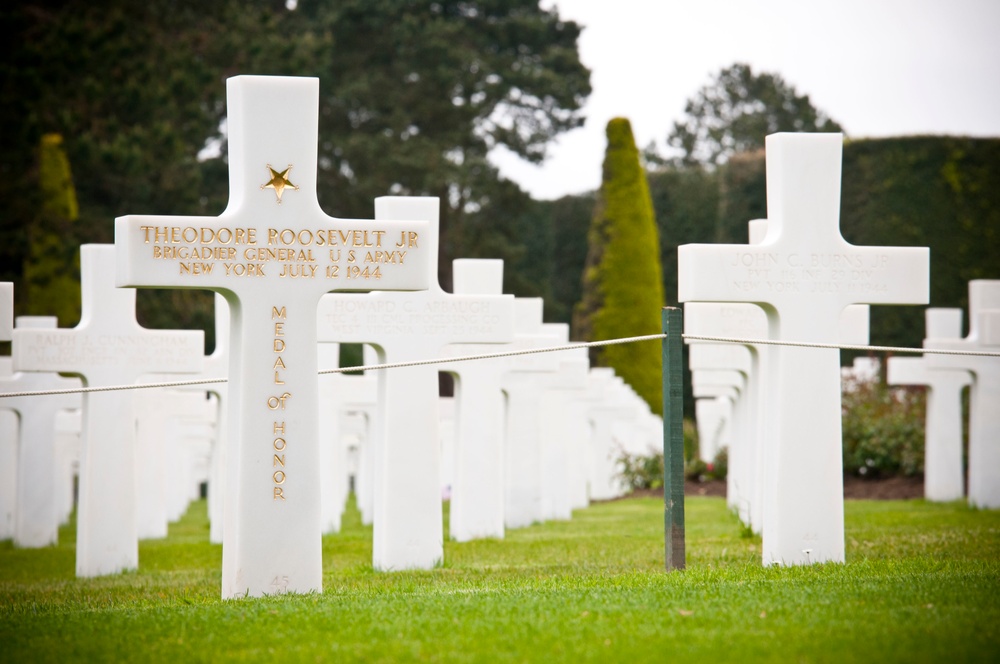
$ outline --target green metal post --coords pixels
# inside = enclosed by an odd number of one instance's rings
[[[667,336],[662,340],[663,402],[663,427],[665,526],[665,570],[682,570],[685,566],[684,483],[683,400],[682,367],[682,313],[680,308],[665,307],[662,312],[663,333]]]

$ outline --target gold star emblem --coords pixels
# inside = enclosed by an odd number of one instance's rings
[[[284,171],[277,171],[268,163],[267,168],[270,174],[270,180],[266,183],[260,186],[262,190],[268,188],[274,189],[276,195],[277,203],[281,205],[283,192],[287,189],[298,190],[299,187],[290,182],[287,175],[293,165],[289,165]]]

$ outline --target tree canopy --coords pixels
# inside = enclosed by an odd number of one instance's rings
[[[840,125],[814,106],[807,95],[801,95],[779,75],[765,72],[755,74],[748,64],[737,63],[720,71],[711,82],[700,89],[685,105],[685,120],[675,123],[667,143],[679,153],[678,160],[684,165],[719,166],[736,153],[763,149],[766,135],[778,132],[832,132],[843,131]]]
[[[275,0],[146,0],[69,1],[29,0],[0,7],[0,19],[8,30],[0,66],[3,132],[0,150],[0,279],[18,281],[29,228],[42,204],[38,176],[38,148],[43,134],[61,134],[75,181],[79,203],[78,242],[111,242],[113,217],[125,214],[218,214],[224,208],[228,189],[222,121],[225,115],[225,78],[238,74],[317,76],[320,80],[319,198],[329,215],[370,218],[376,195],[436,195],[442,198],[442,275],[446,284],[452,256],[481,254],[485,236],[476,226],[502,225],[512,209],[527,203],[527,195],[501,179],[486,155],[499,144],[529,160],[540,160],[553,137],[582,123],[580,109],[590,92],[589,71],[580,63],[577,48],[580,27],[531,0],[299,0],[292,9]],[[172,291],[169,323],[190,325],[191,296]],[[509,235],[489,248],[514,251],[517,239]],[[212,157],[205,145],[218,147]]]

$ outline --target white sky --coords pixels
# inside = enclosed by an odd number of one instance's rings
[[[835,120],[854,138],[926,134],[1000,136],[1000,0],[543,0],[543,7],[557,6],[560,16],[585,26],[579,43],[582,62],[591,69],[593,91],[585,108],[586,126],[561,136],[540,168],[498,151],[491,156],[502,172],[538,199],[549,199],[599,188],[605,143],[604,129],[609,118],[623,116],[630,120],[640,149],[654,139],[662,147],[674,121],[682,119],[685,102],[721,69],[739,61],[749,63],[755,72],[775,72]]]

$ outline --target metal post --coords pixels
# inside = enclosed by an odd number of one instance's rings
[[[662,312],[663,331],[666,336],[662,342],[663,400],[663,426],[665,529],[665,570],[682,570],[685,566],[684,485],[683,396],[682,369],[682,312],[680,308],[665,307]]]

